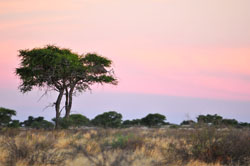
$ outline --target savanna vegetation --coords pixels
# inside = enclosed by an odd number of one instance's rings
[[[1,130],[0,141],[0,165],[7,166],[50,166],[54,165],[59,166],[79,166],[83,165],[94,166],[149,166],[164,166],[168,165],[191,166],[225,166],[223,165],[234,166],[249,165],[250,161],[250,129],[235,129],[219,130],[213,127],[204,127],[202,128],[195,128],[191,130],[185,129],[157,128],[128,128],[124,129],[98,128],[62,130],[39,130],[33,129],[27,130],[7,129]]]
[[[160,166],[171,165],[204,166],[239,166],[244,165],[248,166],[250,162],[250,129],[248,123],[240,123],[233,119],[225,119],[218,115],[201,115],[197,117],[197,121],[187,120],[183,121],[180,125],[174,125],[166,122],[166,116],[159,114],[150,114],[140,119],[130,120],[122,120],[122,115],[114,111],[106,112],[97,116],[91,120],[80,114],[72,114],[67,118],[59,118],[58,124],[61,129],[54,130],[54,122],[47,121],[42,117],[35,118],[31,116],[26,120],[22,122],[12,119],[16,112],[5,108],[0,108],[0,116],[1,128],[0,133],[0,165],[13,166],[24,166],[28,165],[41,166],[64,165],[81,166],[79,165],[108,166],[131,165]]]
[[[16,69],[16,73],[20,78],[22,83],[19,88],[23,93],[29,92],[36,87],[44,89],[46,94],[50,90],[58,92],[58,96],[56,100],[52,105],[55,109],[55,117],[51,121],[47,120],[43,117],[36,117],[30,116],[25,120],[21,122],[12,118],[17,115],[15,110],[0,107],[0,166],[80,166],[84,165],[91,166],[164,166],[168,165],[187,166],[250,166],[250,124],[239,122],[234,119],[226,119],[218,115],[199,115],[196,120],[185,120],[179,125],[167,122],[167,118],[163,115],[156,113],[147,115],[140,119],[124,120],[122,114],[114,111],[105,112],[91,119],[81,114],[71,114],[71,110],[73,101],[73,96],[77,93],[81,93],[91,88],[92,85],[97,83],[102,84],[106,83],[116,85],[118,82],[111,67],[112,61],[99,55],[90,53],[80,55],[68,49],[61,48],[51,45],[41,48],[35,48],[31,50],[19,50],[19,56],[21,59],[20,67]],[[65,101],[64,106],[61,106],[62,101]]]

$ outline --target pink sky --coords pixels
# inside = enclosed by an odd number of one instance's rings
[[[0,37],[1,77],[1,87],[8,88],[14,88],[18,82],[17,78],[13,76],[14,68],[18,66],[17,50],[43,46],[47,44],[55,44],[62,47],[70,48],[79,53],[90,52],[96,52],[110,58],[114,61],[114,66],[117,75],[120,79],[120,86],[113,88],[108,88],[108,91],[121,92],[130,92],[199,97],[246,100],[250,100],[250,19],[249,0],[238,1],[234,0],[212,0],[208,2],[193,0],[184,1],[178,0],[138,0],[118,1],[114,0],[102,1],[93,0],[53,1],[11,0],[0,2]]]
[[[15,68],[19,66],[18,49],[41,47],[47,44],[56,44],[57,46],[70,48],[77,53],[96,52],[113,60],[116,73],[119,80],[119,85],[115,87],[109,86],[99,86],[93,91],[103,93],[160,95],[228,100],[233,101],[250,101],[250,0],[211,0],[207,1],[195,0],[104,0],[53,0],[9,0],[0,2],[0,91],[12,90],[18,93],[17,88],[20,80],[14,75]],[[6,94],[2,93],[2,97]]]

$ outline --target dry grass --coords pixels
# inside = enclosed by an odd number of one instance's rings
[[[250,130],[233,130],[219,131],[215,129],[199,129],[193,130],[171,129],[146,129],[135,128],[133,129],[102,129],[68,130],[52,131],[32,130],[24,131],[12,130],[2,131],[0,137],[0,166],[54,166],[52,165],[61,166],[79,166],[83,165],[94,166],[156,166],[175,165],[197,166],[250,165]]]

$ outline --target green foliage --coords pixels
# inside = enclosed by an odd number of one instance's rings
[[[172,129],[176,129],[180,127],[179,125],[175,124],[170,124],[170,128]]]
[[[131,120],[127,120],[123,121],[123,126],[125,127],[136,126],[140,126],[142,122],[141,123],[141,119],[135,119]]]
[[[236,127],[238,125],[238,121],[234,119],[223,119],[221,122],[222,125],[228,126],[232,126]]]
[[[54,127],[53,123],[52,123],[48,121],[44,120],[39,122],[37,121],[33,122],[31,126],[31,128],[40,129],[53,129]]]
[[[98,115],[90,122],[94,125],[98,126],[105,127],[105,128],[108,127],[114,128],[122,126],[121,125],[122,120],[122,116],[121,114],[114,111],[109,111],[111,112],[106,112],[100,115]]]
[[[0,108],[0,126],[8,126],[12,121],[11,117],[16,115],[16,111],[9,109],[1,107]]]
[[[41,129],[50,129],[54,128],[53,122],[52,124],[51,122],[44,120],[44,118],[43,117],[39,117],[35,118],[31,116],[29,116],[28,119],[21,123],[22,126],[30,128]]]
[[[21,59],[21,67],[16,69],[16,74],[21,77],[22,83],[20,87],[22,92],[26,92],[32,90],[33,86],[43,87],[47,86],[52,87],[58,86],[60,81],[68,75],[72,70],[77,68],[80,64],[79,62],[77,65],[78,55],[73,53],[68,49],[61,49],[55,46],[49,46],[42,48],[37,48],[30,50],[19,50],[19,56]]]
[[[87,54],[81,56],[73,52],[69,49],[62,49],[53,45],[49,45],[43,48],[35,48],[31,50],[19,50],[19,57],[21,57],[21,67],[16,69],[16,74],[21,77],[22,83],[20,87],[22,92],[26,92],[32,90],[33,86],[43,87],[47,86],[54,89],[67,88],[71,85],[80,92],[88,88],[90,84],[97,83],[109,83],[116,84],[117,80],[113,77],[112,73],[109,73],[104,67],[110,67],[112,61],[104,57],[100,56],[96,54]]]
[[[79,127],[89,125],[90,121],[88,118],[80,114],[73,114],[68,117],[70,118],[59,118],[58,123],[59,126],[57,127],[64,129],[68,129],[70,127]],[[51,120],[55,122],[56,119],[54,118]]]
[[[75,127],[79,127],[88,125],[90,121],[88,118],[80,114],[72,114],[69,116],[69,120],[71,124],[70,125]]]
[[[197,118],[198,123],[203,123],[217,125],[221,124],[221,122],[223,118],[220,116],[216,114],[214,115],[206,114],[208,115],[199,115]]]
[[[128,143],[129,139],[131,136],[129,135],[123,136],[125,135],[116,135],[114,139],[112,141],[112,148],[121,148],[122,149],[126,147]]]
[[[243,122],[242,124],[242,122],[238,124],[238,127],[250,127],[250,123]]]
[[[12,120],[10,124],[9,123],[8,127],[13,128],[19,128],[20,127],[20,123],[19,120]]]
[[[58,128],[63,129],[69,129],[67,128],[71,127],[72,123],[70,119],[68,118],[61,118],[61,116],[58,120]],[[54,118],[51,120],[55,122],[56,120],[56,118]]]
[[[141,119],[142,124],[150,127],[155,126],[160,126],[164,124],[165,124],[166,117],[163,115],[157,113],[155,114],[149,114],[145,117]]]
[[[116,134],[111,143],[112,148],[117,149],[124,149],[135,150],[137,148],[141,147],[144,143],[144,142],[143,138],[136,136],[138,135],[132,134]]]

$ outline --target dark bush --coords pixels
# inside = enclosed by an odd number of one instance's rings
[[[216,114],[214,115],[206,114],[208,115],[199,115],[197,118],[198,123],[205,123],[210,124],[217,125],[221,124],[221,122],[223,118],[220,116]]]
[[[141,119],[134,119],[132,120],[126,120],[122,122],[124,123],[122,123],[124,127],[138,126],[140,126],[142,122],[141,123]]]
[[[91,122],[92,124],[96,126],[105,127],[105,128],[107,127],[116,128],[121,126],[122,119],[122,115],[121,114],[114,111],[109,111],[111,112],[106,112],[100,115],[97,115]]]
[[[159,114],[155,113],[157,114],[149,114],[145,117],[141,119],[142,124],[146,126],[152,127],[153,126],[160,126],[164,124],[165,124],[166,117],[163,115]]]
[[[12,121],[11,117],[16,115],[16,111],[9,109],[1,107],[0,108],[0,127],[3,126],[3,127],[7,127]],[[15,121],[14,123],[16,123]]]
[[[20,124],[19,120],[12,120],[10,124],[9,123],[8,127],[13,128],[19,128],[21,124]]]
[[[31,116],[29,116],[28,119],[21,123],[21,125],[28,128],[43,129],[50,129],[54,128],[54,124],[48,121],[44,120],[44,118],[43,117],[39,117],[35,118]]]
[[[223,119],[221,122],[222,125],[226,126],[230,126],[237,127],[238,123],[238,121],[234,119]]]
[[[71,114],[69,117],[70,126],[79,127],[89,125],[90,120],[86,117],[80,114]]]

